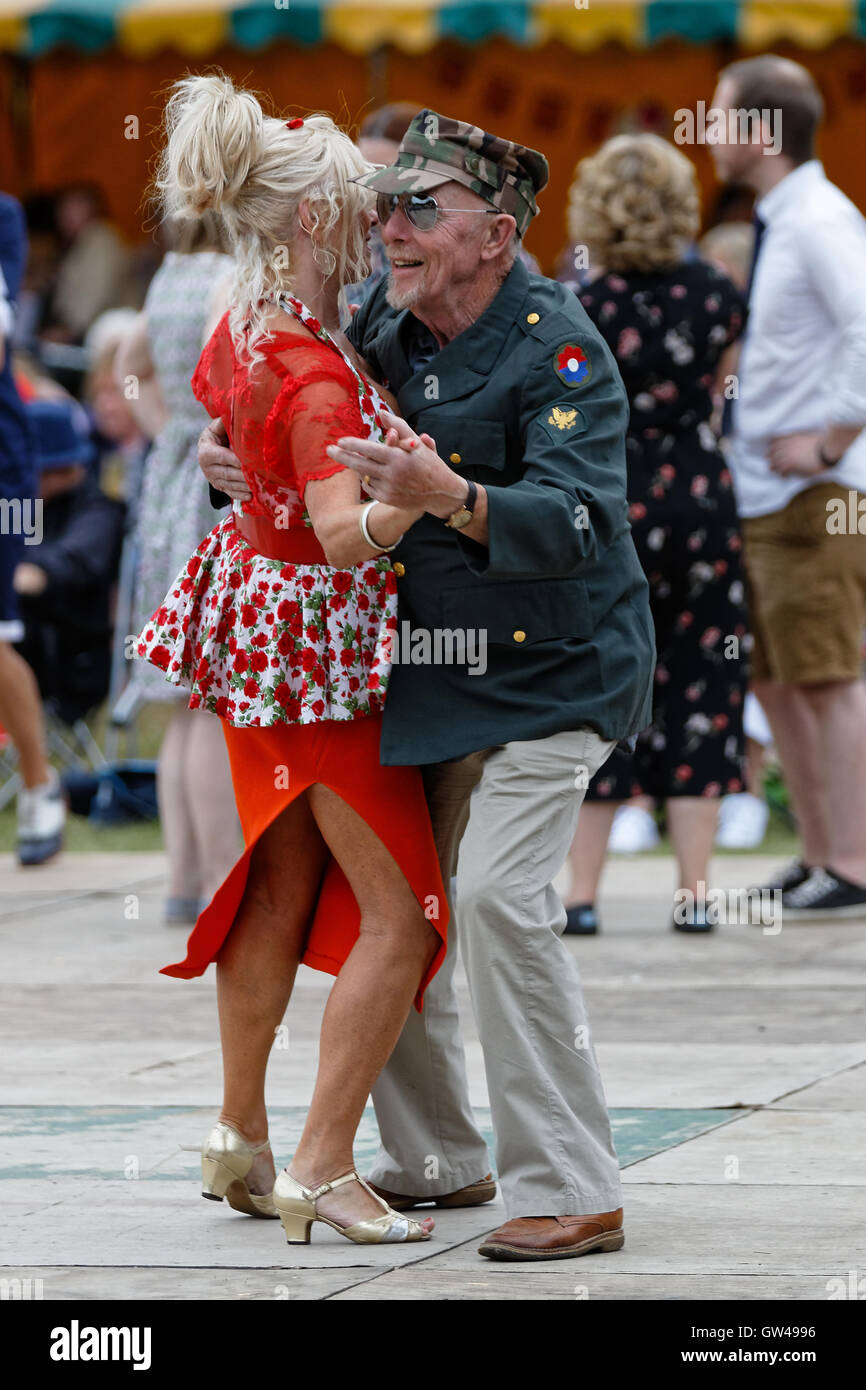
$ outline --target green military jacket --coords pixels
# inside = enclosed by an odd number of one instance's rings
[[[382,282],[354,317],[348,336],[399,401],[400,412],[417,431],[427,431],[452,469],[487,488],[490,546],[481,546],[428,514],[413,526],[392,554],[399,594],[397,639],[384,716],[381,755],[384,765],[447,761],[506,741],[534,739],[586,725],[610,740],[630,736],[649,724],[655,647],[647,584],[633,545],[627,514],[625,444],[628,402],[615,360],[574,294],[551,280],[530,273],[517,261],[487,311],[414,373],[407,358],[408,337],[418,326],[410,312],[391,309]]]

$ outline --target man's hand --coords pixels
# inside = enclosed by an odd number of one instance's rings
[[[805,432],[775,438],[770,443],[768,450],[768,457],[771,470],[782,477],[795,476],[809,477],[827,472],[819,457],[819,452],[824,436],[818,432]]]
[[[446,519],[464,502],[467,494],[467,482],[438,456],[434,440],[428,434],[418,436],[402,418],[383,410],[380,415],[387,430],[385,443],[353,437],[344,437],[326,450],[329,456],[360,475],[371,497],[407,511],[427,512]]]
[[[41,567],[31,562],[21,562],[15,567],[13,582],[13,586],[16,593],[27,596],[38,596],[47,588],[48,578],[47,572]]]
[[[251,499],[252,493],[244,477],[242,468],[236,456],[227,446],[228,436],[222,421],[217,420],[203,430],[199,438],[197,459],[199,466],[211,486],[235,499],[243,502]]]

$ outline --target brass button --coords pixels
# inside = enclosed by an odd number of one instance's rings
[[[526,636],[525,632],[521,630],[516,630],[513,634],[513,638],[516,642],[521,643],[525,640]]]
[[[531,312],[527,317],[526,322],[533,325],[539,322],[541,316],[536,312]]]
[[[400,578],[404,576],[406,571],[405,566],[402,562],[398,561],[393,564],[393,570],[396,576]]]
[[[452,464],[460,464],[462,461],[461,455],[455,452],[451,453],[449,457]]]

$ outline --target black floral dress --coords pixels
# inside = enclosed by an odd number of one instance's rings
[[[742,296],[722,274],[699,260],[667,272],[607,274],[577,291],[583,305],[614,351],[631,405],[627,445],[630,516],[636,548],[649,582],[657,645],[653,724],[639,736],[633,756],[619,748],[590,786],[589,799],[621,800],[643,792],[659,799],[682,795],[714,797],[742,790],[743,733],[742,718],[747,678],[747,626],[740,538],[730,474],[710,423],[713,384],[721,352],[740,335],[745,314]]]

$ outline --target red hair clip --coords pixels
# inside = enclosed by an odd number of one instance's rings
[[[293,118],[285,123],[288,129],[296,129],[303,126],[304,122],[302,118]]]

